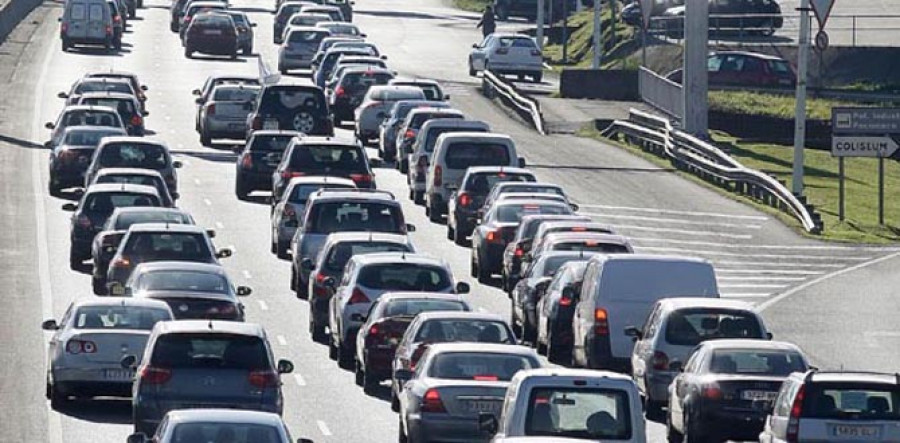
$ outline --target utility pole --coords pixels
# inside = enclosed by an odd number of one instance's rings
[[[708,133],[708,60],[709,0],[687,0],[684,26],[685,40],[682,81],[684,97],[684,107],[682,117],[683,130],[690,134],[701,137],[706,137]]]
[[[536,19],[537,23],[536,36],[536,43],[539,50],[543,50],[544,37],[545,17],[545,0],[538,0],[537,5]]]
[[[811,30],[810,15],[810,0],[801,0],[800,13],[800,29],[798,59],[798,73],[796,87],[796,96],[794,146],[792,182],[792,190],[795,195],[802,195],[804,188],[804,155],[806,120],[806,105],[808,62]]]
[[[594,7],[594,33],[593,37],[594,49],[594,55],[592,64],[592,68],[596,70],[600,69],[602,62],[603,51],[602,32],[602,21],[601,17],[602,13],[602,4],[600,0],[594,0],[593,9]]]
[[[568,22],[569,10],[568,6],[569,0],[563,0],[562,5],[563,10],[562,25],[563,51],[562,59],[563,64],[568,64]]]

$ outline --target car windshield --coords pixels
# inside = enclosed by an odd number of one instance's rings
[[[260,337],[219,333],[173,333],[160,336],[154,346],[150,364],[155,367],[168,368],[204,368],[250,370],[265,370],[271,367],[266,347]]]
[[[463,186],[467,192],[482,196],[486,196],[497,183],[506,182],[526,182],[535,180],[534,176],[529,173],[525,174],[519,173],[510,173],[502,172],[497,172],[474,174],[469,175],[467,182]]]
[[[73,325],[75,329],[114,329],[151,330],[157,322],[171,320],[171,314],[166,310],[154,307],[136,306],[83,306],[76,311]]]
[[[125,135],[121,132],[117,131],[69,131],[66,136],[64,144],[72,146],[89,146],[96,147],[100,142],[103,137]]]
[[[794,351],[776,350],[733,349],[721,349],[713,351],[708,372],[722,374],[765,375],[778,376],[786,376],[793,372],[805,372],[808,367],[800,355]]]
[[[570,207],[562,205],[554,205],[534,203],[525,203],[521,204],[507,204],[497,207],[497,221],[511,223],[521,221],[521,218],[527,215],[549,214],[556,215],[562,215],[571,213]]]
[[[886,384],[847,381],[843,382],[828,382],[807,384],[801,417],[831,420],[852,421],[889,421],[900,422],[900,387],[896,384]]]
[[[102,110],[87,110],[82,109],[67,112],[64,118],[62,126],[66,127],[73,126],[99,126],[120,127],[121,124],[117,114],[113,112]]]
[[[214,262],[214,257],[202,234],[194,233],[169,233],[143,232],[130,236],[128,243],[124,247],[122,254],[139,262],[156,261],[167,261],[171,260],[205,262],[210,263]]]
[[[189,422],[175,425],[172,434],[172,442],[189,442],[193,443],[214,442],[243,443],[281,443],[285,441],[276,427],[267,425],[251,423],[219,422]]]
[[[454,142],[448,146],[445,157],[447,168],[454,169],[464,169],[475,166],[504,166],[510,164],[510,149],[506,144],[485,142],[474,142],[467,141],[463,142]]]
[[[330,271],[334,272],[338,272],[342,271],[351,257],[358,255],[385,252],[412,252],[409,247],[405,244],[389,242],[345,242],[339,243],[332,248],[325,262],[325,268]]]
[[[156,207],[160,206],[160,201],[156,196],[142,193],[116,192],[95,192],[88,195],[83,206],[83,211],[87,213],[106,215],[112,214],[114,208],[129,207]]]
[[[368,172],[366,159],[361,148],[357,146],[341,145],[320,145],[304,144],[293,149],[289,165],[292,170],[303,172],[319,172],[348,171],[364,173]]]
[[[370,96],[371,100],[378,101],[389,102],[403,100],[408,100],[423,99],[424,97],[423,93],[418,90],[380,90],[378,91],[369,91],[371,92]]]
[[[99,166],[106,168],[109,167],[139,168],[160,170],[165,169],[169,166],[169,157],[166,149],[162,146],[154,144],[148,144],[137,142],[117,142],[104,146],[98,159]]]
[[[526,37],[502,37],[497,39],[500,48],[516,48],[537,49],[535,42],[531,39]]]
[[[77,94],[82,94],[90,92],[114,92],[130,94],[134,93],[127,82],[114,81],[92,80],[90,81],[83,81],[76,87],[74,92]]]
[[[539,366],[538,362],[526,356],[519,355],[482,352],[449,352],[436,355],[431,363],[429,371],[429,377],[444,379],[486,381],[509,381],[518,371],[534,368]]]
[[[116,217],[115,230],[127,230],[132,224],[141,223],[161,223],[184,224],[194,224],[189,215],[180,212],[158,211],[153,211],[149,212],[128,212],[120,214]]]
[[[673,345],[684,346],[695,346],[706,340],[732,338],[752,338],[763,339],[762,327],[756,316],[752,313],[747,311],[722,309],[702,308],[700,309],[685,309],[672,312],[667,321],[665,333],[665,341]]]
[[[532,390],[529,398],[525,426],[525,436],[550,436],[589,440],[628,440],[632,438],[631,419],[631,412],[629,408],[629,392],[615,389],[552,387],[545,388],[539,387]]]
[[[229,287],[228,281],[221,275],[213,273],[204,272],[173,270],[166,270],[164,271],[153,271],[140,276],[137,289],[143,291],[184,291],[218,293],[223,294],[228,293]]]
[[[463,311],[467,310],[465,304],[460,301],[425,299],[397,299],[390,302],[383,308],[382,315],[385,317],[390,317],[403,316],[414,317],[420,313],[424,312],[441,311]]]
[[[223,85],[215,88],[213,94],[213,101],[224,102],[222,101],[241,102],[246,102],[255,100],[260,88],[256,86],[241,86]]]
[[[287,42],[308,45],[318,45],[321,41],[330,34],[326,31],[292,30],[288,36]]]
[[[307,87],[293,88],[295,87],[271,87],[266,89],[262,96],[260,104],[260,112],[269,114],[288,113],[299,109],[325,111],[324,97],[321,91]]]
[[[376,232],[403,233],[405,229],[401,208],[396,205],[372,202],[326,202],[315,205],[310,217],[311,222],[306,232],[323,233],[329,234],[335,232],[359,231]]]
[[[591,252],[607,254],[629,253],[628,247],[622,244],[586,239],[580,239],[569,241],[559,241],[554,243],[549,246],[548,250],[553,251],[576,251]]]
[[[379,290],[402,291],[415,291],[436,292],[450,290],[452,282],[448,271],[441,267],[412,263],[388,263],[386,264],[374,264],[363,267],[358,278],[358,283],[363,287]]]
[[[426,343],[461,342],[504,343],[512,344],[516,343],[515,337],[511,336],[508,327],[501,321],[469,319],[433,319],[425,322],[419,330],[414,341]]]

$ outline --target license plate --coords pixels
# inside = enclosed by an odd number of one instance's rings
[[[770,402],[774,401],[778,393],[773,391],[765,391],[747,390],[742,392],[742,400],[759,401],[765,401]]]
[[[223,31],[219,30],[205,30],[204,33],[204,35],[221,35]]]
[[[880,438],[880,426],[841,425],[834,425],[832,429],[832,435],[836,437],[861,439],[862,440],[876,440]]]
[[[263,129],[268,130],[275,130],[279,129],[279,125],[278,120],[270,119],[271,120],[266,120],[264,123]]]
[[[108,380],[123,381],[128,381],[133,380],[134,372],[124,369],[106,369],[103,371],[104,379]]]
[[[467,402],[468,409],[470,412],[479,413],[483,412],[486,413],[496,413],[500,411],[501,402],[497,401],[481,400],[471,400]]]

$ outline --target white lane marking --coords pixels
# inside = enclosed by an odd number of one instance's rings
[[[196,185],[200,185],[201,184],[201,180],[196,178],[195,177],[194,182]]]
[[[737,289],[754,288],[777,289],[788,287],[790,285],[772,284],[726,284],[717,286],[721,289]]]
[[[278,335],[277,334],[276,339],[280,345],[285,346],[287,345],[287,342],[284,336],[280,335]]]
[[[221,222],[217,221],[216,220],[215,225],[217,229],[222,229],[224,228],[224,224]]]
[[[633,225],[613,224],[613,228],[617,230],[621,229],[642,231],[665,232],[693,236],[714,236],[726,238],[748,240],[753,238],[753,236],[749,234],[733,234],[717,232],[690,230],[683,230],[667,228],[639,226]]]
[[[813,263],[786,263],[766,261],[746,261],[724,260],[712,260],[712,263],[718,267],[719,265],[728,266],[737,266],[741,267],[756,266],[767,266],[777,268],[842,268],[846,266],[846,264]]]
[[[854,247],[842,246],[820,245],[768,245],[746,244],[723,243],[700,241],[671,239],[667,238],[641,237],[633,236],[629,239],[633,242],[655,242],[664,243],[683,244],[724,248],[770,249],[803,250],[832,250],[854,252],[887,251],[893,252],[900,250],[895,247]]]
[[[700,255],[711,255],[716,256],[739,257],[777,259],[804,260],[821,260],[834,261],[836,257],[830,256],[804,255],[782,254],[767,254],[749,253],[751,254],[718,251],[661,247],[637,247],[641,250],[686,253]],[[853,261],[864,261],[869,260],[873,257],[841,257],[840,260]]]
[[[43,185],[41,181],[41,168],[40,161],[43,153],[34,149],[32,157],[32,178],[34,205],[36,220],[35,228],[38,253],[38,271],[41,300],[42,320],[53,318],[53,310],[52,289],[50,285],[49,253],[43,197]],[[31,136],[32,140],[39,140],[42,132],[41,119],[41,107],[46,79],[55,45],[47,45],[38,80],[35,84]],[[61,421],[60,414],[54,412],[47,401],[47,427],[48,439],[50,443],[62,443]],[[48,340],[42,340],[46,350],[50,347]],[[49,355],[46,351],[44,355]]]
[[[302,375],[298,373],[294,373],[293,376],[297,384],[302,387],[302,386],[306,386],[306,382]]]
[[[318,420],[317,419],[316,423],[321,433],[325,436],[331,436],[332,434],[330,430],[324,421]]]
[[[643,216],[631,215],[609,214],[601,214],[597,213],[581,212],[580,214],[594,217],[643,221],[647,221],[663,223],[668,223],[694,225],[711,226],[742,229],[760,229],[762,225],[738,224],[719,222],[713,222],[697,220],[691,220],[671,218],[667,218]]]
[[[759,277],[737,276],[718,276],[717,280],[721,282],[730,281],[798,281],[802,281],[807,278],[801,277],[785,277],[763,276]]]
[[[249,270],[243,270],[242,273],[245,279],[252,279],[252,276]]]
[[[825,274],[825,271],[811,270],[793,270],[771,269],[724,269],[716,267],[716,273],[720,275],[723,274],[757,274],[788,275],[818,275]]]
[[[858,264],[832,273],[821,276],[790,289],[762,303],[758,307],[758,311],[761,312],[790,296],[827,280],[836,277],[886,261],[900,256],[900,252],[896,252],[867,262]]]
[[[762,298],[769,297],[772,293],[720,293],[720,298]]]
[[[267,304],[264,300],[257,300],[261,310],[266,311],[270,308],[268,306]]]
[[[770,218],[763,216],[753,216],[715,213],[687,211],[671,210],[652,208],[644,208],[620,206],[585,204],[578,203],[581,208],[591,208],[604,209],[619,210],[637,212],[662,213],[667,214],[703,217],[716,217],[734,219],[754,220],[761,221],[766,221]]]
[[[211,200],[207,199],[209,198],[204,198],[203,201],[207,206],[211,206],[212,204]]]

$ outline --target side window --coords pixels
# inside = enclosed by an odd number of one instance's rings
[[[346,286],[349,284],[351,277],[354,272],[355,268],[354,262],[350,261],[347,265],[344,271],[343,277],[340,283],[340,286]]]
[[[763,62],[758,59],[750,57],[745,57],[743,67],[743,72],[748,73],[759,73],[764,71]]]
[[[792,400],[794,388],[797,384],[789,380],[788,380],[783,383],[777,398],[777,401],[774,407],[773,415],[784,417],[788,415],[792,405]]]
[[[720,70],[722,63],[722,57],[718,55],[709,57],[708,62],[708,72],[717,72]]]
[[[59,324],[61,328],[65,327],[69,321],[72,315],[73,310],[73,306],[71,304],[67,309],[62,318]]]
[[[702,349],[696,349],[689,358],[684,367],[684,373],[696,373],[701,366],[701,362],[703,358],[704,353]]]
[[[649,339],[655,337],[659,328],[659,325],[661,321],[661,313],[662,309],[658,303],[648,317],[643,328],[643,339]]]

